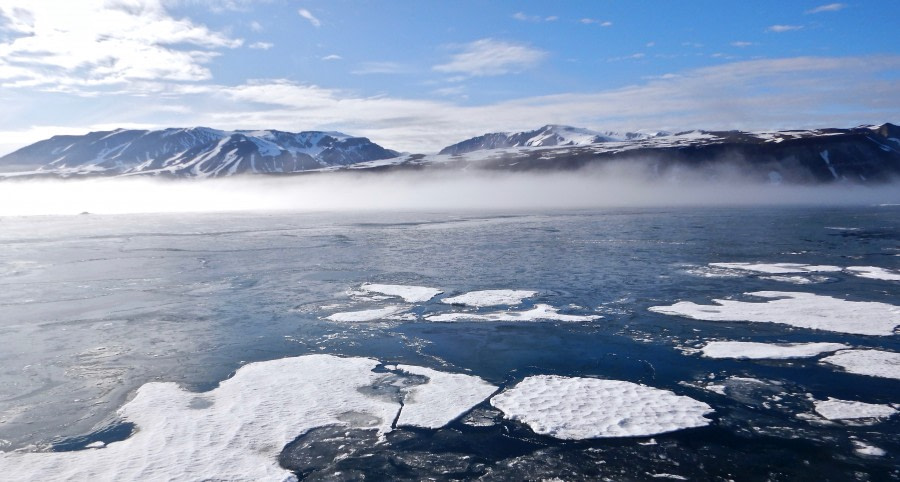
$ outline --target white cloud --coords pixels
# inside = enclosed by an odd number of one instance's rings
[[[335,54],[331,54],[321,58],[321,60],[326,61],[342,60],[342,56]]]
[[[298,14],[302,17],[307,20],[315,27],[320,27],[321,21],[308,10],[302,8],[298,10]]]
[[[265,42],[259,41],[261,42],[256,42],[249,45],[249,48],[253,49],[268,50],[275,46],[274,45],[274,44],[269,42]]]
[[[815,14],[825,12],[833,12],[841,10],[847,7],[847,5],[842,3],[831,3],[823,5],[817,7],[806,11],[805,14]]]
[[[459,73],[471,76],[493,76],[520,72],[536,66],[547,56],[546,52],[524,44],[502,41],[487,38],[472,42],[463,46],[460,52],[452,56],[450,62],[433,66],[434,71],[453,73]]]
[[[250,24],[250,29],[254,32],[261,32],[264,28],[260,22],[256,21],[252,21]]]
[[[523,12],[518,12],[514,14],[513,13],[512,18],[520,21],[531,22],[551,22],[555,21],[559,19],[559,17],[554,15],[552,16],[543,17],[538,15],[530,15]]]
[[[411,69],[407,66],[396,62],[386,61],[371,61],[361,63],[358,68],[350,72],[355,75],[386,74],[395,74],[408,73]]]
[[[742,48],[751,46],[756,44],[754,42],[742,41],[735,41],[730,43],[730,45],[734,47]]]
[[[803,26],[797,25],[782,25],[775,25],[769,26],[766,30],[767,32],[780,33],[799,30],[803,28]]]
[[[802,57],[734,62],[662,76],[631,86],[590,93],[564,93],[477,105],[465,104],[450,95],[446,100],[405,99],[385,96],[367,97],[351,92],[282,80],[260,80],[235,86],[180,84],[166,94],[172,98],[196,100],[187,111],[160,112],[158,96],[128,97],[129,111],[118,118],[105,115],[101,123],[112,124],[130,119],[149,119],[143,111],[153,111],[156,127],[203,125],[226,129],[277,128],[287,130],[311,129],[334,130],[365,136],[388,148],[424,153],[485,132],[526,130],[550,123],[576,125],[602,130],[660,129],[677,131],[694,128],[743,129],[804,128],[879,123],[900,118],[900,84],[889,80],[900,73],[900,56],[876,56],[872,57]],[[91,121],[76,119],[70,124],[85,132]],[[19,135],[21,146],[40,139]],[[41,131],[45,138],[60,129]],[[0,131],[0,140],[15,138]],[[0,124],[0,130],[16,130]]]
[[[606,21],[590,18],[583,18],[578,21],[583,24],[596,24],[602,27],[609,27],[614,24],[610,21]]]
[[[160,0],[81,0],[77,2],[36,2],[29,0],[6,0],[0,7],[0,14],[8,20],[7,29],[17,33],[0,43],[0,87],[32,87],[53,91],[75,91],[84,86],[122,86],[141,81],[198,81],[211,79],[211,74],[205,65],[218,55],[218,49],[239,47],[243,41],[194,23],[187,19],[175,19],[168,14]]]

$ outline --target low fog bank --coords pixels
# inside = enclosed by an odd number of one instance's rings
[[[900,203],[900,183],[869,186],[846,184],[818,185],[793,185],[753,182],[733,177],[711,180],[683,172],[654,181],[626,170],[603,169],[561,172],[469,172],[430,170],[426,172],[362,173],[345,172],[284,177],[251,176],[210,180],[167,180],[143,178],[99,178],[80,180],[9,180],[0,182],[0,216],[95,213],[102,214],[181,212],[269,211],[277,210],[300,211],[531,210],[621,207],[818,205],[828,206],[893,204]]]

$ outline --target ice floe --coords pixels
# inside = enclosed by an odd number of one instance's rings
[[[368,322],[372,321],[385,320],[406,310],[407,308],[403,306],[389,306],[382,308],[356,311],[335,313],[328,316],[325,319],[338,322]]]
[[[776,281],[801,285],[821,283],[829,280],[829,278],[824,276],[809,276],[787,275],[773,275],[771,276],[762,276],[761,279]]]
[[[885,450],[873,445],[857,440],[852,440],[854,448],[854,452],[859,455],[867,456],[880,457],[886,455]]]
[[[442,372],[423,367],[404,365],[398,365],[397,369],[403,372],[427,377],[430,382],[406,389],[404,404],[397,422],[397,426],[411,426],[425,428],[439,428],[456,419],[487,398],[499,388],[475,376]]]
[[[388,432],[401,407],[400,401],[372,394],[371,388],[383,382],[385,374],[374,370],[380,363],[376,360],[364,358],[343,358],[327,355],[310,355],[248,364],[212,391],[201,393],[190,392],[172,383],[148,383],[141,387],[133,399],[119,409],[118,416],[138,427],[133,435],[122,441],[90,445],[91,449],[65,452],[0,452],[0,474],[14,474],[20,480],[260,480],[283,481],[296,480],[295,475],[279,466],[278,455],[285,446],[300,435],[320,427],[333,426]],[[438,427],[481,402],[493,391],[493,387],[474,376],[443,373],[420,367],[404,366],[400,369],[407,373],[425,375],[429,380],[408,392],[412,425]]]
[[[842,351],[828,357],[823,358],[819,361],[839,367],[850,373],[885,378],[900,379],[900,353],[871,349],[866,350],[850,350]]]
[[[784,359],[813,357],[822,354],[850,348],[850,346],[838,343],[799,343],[777,344],[751,342],[715,341],[708,343],[700,349],[703,357],[721,359],[731,358],[736,359]]]
[[[644,386],[625,381],[546,375],[530,376],[491,399],[491,404],[502,411],[507,418],[524,422],[536,433],[563,439],[578,439],[645,436],[708,425],[711,421],[703,416],[714,412],[710,406],[702,402],[664,390]]]
[[[814,402],[816,412],[823,417],[829,420],[846,420],[872,418],[888,418],[897,414],[899,412],[889,405],[883,404],[875,404],[829,398],[828,400]]]
[[[590,321],[602,318],[602,315],[571,315],[558,313],[558,309],[546,304],[537,304],[532,309],[523,311],[504,311],[488,313],[453,312],[426,316],[425,319],[429,321],[442,322],[469,321],[496,321],[500,322],[511,321],[534,321],[539,320],[573,322],[577,322]]]
[[[366,283],[361,286],[360,290],[371,293],[376,293],[388,296],[399,297],[408,303],[416,303],[428,301],[443,291],[433,288],[419,286],[384,284],[374,284]]]
[[[853,266],[845,268],[845,271],[855,276],[872,279],[894,281],[900,281],[900,272],[883,268],[870,266]]]
[[[451,297],[446,298],[440,301],[447,304],[456,304],[477,307],[504,305],[516,305],[521,304],[524,299],[532,297],[536,295],[537,291],[521,290],[484,290],[480,291],[474,291]]]
[[[812,265],[796,263],[755,263],[735,262],[733,263],[709,263],[709,266],[716,268],[733,269],[769,274],[817,273],[818,272],[839,272],[843,269],[837,266],[825,265]]]
[[[880,302],[859,302],[801,292],[758,291],[745,294],[752,296],[772,299],[766,302],[749,302],[715,299],[716,305],[704,305],[684,301],[668,306],[659,306],[649,307],[650,311],[663,314],[681,316],[699,320],[712,321],[739,321],[788,324],[797,327],[853,334],[887,336],[892,335],[896,326],[900,324],[900,307]]]

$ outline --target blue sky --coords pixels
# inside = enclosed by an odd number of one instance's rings
[[[423,153],[486,131],[533,129],[547,123],[561,123],[602,130],[764,129],[839,126],[900,121],[900,36],[896,29],[900,6],[896,0],[843,2],[811,1],[633,1],[601,0],[574,2],[520,1],[333,0],[325,1],[261,0],[3,0],[0,11],[0,154],[52,135],[127,127],[149,128],[202,125],[225,129],[335,130],[367,136],[386,147]]]

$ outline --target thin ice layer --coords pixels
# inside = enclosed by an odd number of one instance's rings
[[[709,266],[717,268],[734,269],[769,274],[784,274],[801,273],[824,272],[840,272],[841,268],[837,266],[825,265],[811,265],[795,263],[754,263],[737,262],[733,263],[709,263]]]
[[[899,412],[889,405],[881,404],[875,404],[853,401],[848,401],[832,398],[827,400],[814,402],[816,412],[823,417],[829,420],[846,420],[870,418],[887,418],[895,415]]]
[[[880,302],[859,302],[808,293],[793,292],[760,291],[745,294],[752,296],[773,299],[767,302],[746,302],[731,300],[712,300],[718,305],[704,305],[682,301],[669,306],[659,306],[649,307],[650,311],[663,314],[681,316],[699,320],[712,321],[740,321],[787,324],[797,327],[853,334],[885,336],[892,335],[896,326],[900,324],[900,307]]]
[[[554,321],[577,322],[590,321],[602,318],[600,315],[576,315],[560,314],[557,309],[549,305],[543,304],[537,304],[532,309],[524,311],[505,311],[481,314],[477,313],[456,312],[425,316],[426,320],[438,322],[473,321],[496,321],[500,322],[511,321],[534,321],[541,320]]]
[[[386,319],[408,309],[402,306],[389,306],[383,308],[346,312],[335,313],[326,317],[327,320],[339,322],[366,322],[382,320]]]
[[[473,291],[456,296],[443,299],[442,302],[448,304],[455,304],[476,307],[507,305],[516,305],[521,304],[524,299],[532,297],[536,295],[537,291],[521,290],[484,290],[480,291]]]
[[[473,407],[487,398],[499,388],[476,376],[442,372],[423,367],[404,365],[398,365],[398,369],[404,372],[427,377],[430,382],[406,389],[404,404],[397,422],[397,426],[409,426],[425,428],[440,428],[466,413]]]
[[[855,276],[872,279],[892,281],[900,281],[900,272],[883,268],[870,266],[855,266],[851,267],[847,267],[845,271]]]
[[[539,375],[526,378],[514,386],[491,399],[491,404],[504,412],[507,418],[524,422],[537,433],[563,439],[581,439],[615,437],[647,436],[688,428],[704,426],[711,422],[704,415],[712,413],[713,409],[705,403],[667,391],[623,381],[548,375]]]
[[[142,386],[134,398],[118,411],[122,419],[137,424],[136,433],[127,439],[99,449],[70,452],[31,453],[0,453],[0,473],[15,474],[19,480],[292,480],[294,475],[278,466],[277,455],[290,441],[312,428],[334,424],[351,425],[345,420],[358,420],[365,427],[387,432],[398,409],[398,403],[364,395],[360,388],[372,385],[381,375],[372,371],[380,362],[364,358],[341,358],[325,355],[312,355],[250,364],[243,367],[230,379],[224,381],[213,391],[192,394],[173,383],[149,383]]]
[[[870,349],[866,350],[846,350],[822,359],[819,361],[840,367],[850,373],[885,378],[900,379],[900,353]]]
[[[823,353],[827,353],[849,348],[850,346],[837,343],[801,343],[775,344],[751,342],[715,341],[706,344],[701,350],[702,356],[709,358],[722,359],[785,359],[814,357]]]
[[[418,286],[383,284],[372,284],[366,283],[361,286],[360,289],[367,292],[399,297],[408,303],[416,303],[428,301],[443,291],[433,288]]]

